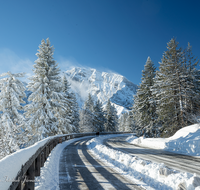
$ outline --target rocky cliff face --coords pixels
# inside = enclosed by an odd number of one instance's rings
[[[76,92],[78,99],[80,107],[81,106],[87,97],[89,92],[93,97],[95,101],[96,100],[98,99],[105,105],[108,99],[110,98],[111,102],[113,103],[117,110],[119,115],[124,111],[130,109],[131,106],[132,108],[133,100],[133,96],[136,92],[138,86],[134,84],[128,80],[123,76],[115,73],[109,72],[101,72],[95,69],[91,69],[81,68],[76,67],[72,69],[67,71],[66,70],[66,74],[71,85],[72,90]]]

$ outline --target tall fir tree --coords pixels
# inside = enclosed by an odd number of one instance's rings
[[[200,105],[200,71],[196,68],[199,62],[194,56],[192,52],[192,47],[188,41],[188,46],[185,51],[184,66],[185,70],[184,77],[185,86],[183,87],[186,89],[184,95],[184,109],[186,113],[187,120],[187,124],[197,123],[199,119],[195,119],[200,115],[199,111]]]
[[[80,132],[96,132],[96,130],[94,122],[95,119],[94,114],[94,102],[92,97],[90,93],[89,92],[87,100],[84,103],[83,109],[81,110],[80,111],[80,123],[79,121],[80,128]]]
[[[129,111],[127,114],[127,115],[124,125],[124,131],[127,132],[135,132],[135,120],[134,122],[132,111]]]
[[[0,77],[5,77],[0,80],[1,91],[0,94],[0,111],[2,112],[1,116],[0,127],[0,159],[5,156],[17,150],[22,146],[28,142],[28,136],[29,134],[25,132],[32,132],[25,129],[23,129],[24,119],[23,114],[20,112],[24,109],[23,108],[21,104],[24,103],[23,98],[26,97],[24,84],[17,78],[21,77],[25,77],[23,73],[13,74],[11,72],[7,72],[0,75]]]
[[[192,107],[193,103],[197,101],[199,97],[198,92],[198,88],[195,88],[195,84],[198,80],[199,75],[195,76],[197,73],[193,67],[195,67],[196,63],[192,64],[191,61],[192,61],[191,57],[186,60],[186,55],[184,51],[180,48],[178,48],[178,43],[173,37],[167,45],[167,51],[163,55],[162,62],[161,60],[159,69],[156,73],[155,82],[152,88],[152,93],[156,96],[157,102],[157,109],[156,111],[158,116],[158,120],[162,125],[162,132],[161,130],[163,136],[168,136],[172,135],[179,129],[189,124],[189,114],[195,110]]]
[[[89,92],[88,97],[84,104],[84,109],[88,109],[92,114],[94,111],[94,101],[90,93]]]
[[[72,110],[73,108],[72,117],[72,124],[74,127],[74,131],[72,131],[76,133],[80,132],[79,121],[80,123],[79,114],[79,108],[76,97],[75,93],[71,92],[71,96],[73,100],[72,103]]]
[[[148,57],[146,63],[142,72],[142,76],[141,83],[138,88],[137,91],[136,95],[134,97],[133,114],[134,120],[137,126],[137,129],[139,133],[149,137],[156,136],[157,134],[155,127],[156,111],[156,104],[154,96],[152,94],[151,88],[154,84],[155,70],[156,69],[150,57]]]
[[[62,134],[73,133],[75,129],[73,128],[75,128],[72,124],[73,102],[71,95],[69,91],[70,90],[70,86],[67,80],[65,75],[64,74],[61,78],[61,81],[62,85],[59,90],[58,88],[57,90],[59,97],[57,101],[59,104],[59,106],[55,106],[54,109],[54,114],[58,121],[58,128],[59,132],[58,133]]]
[[[97,100],[95,105],[94,108],[94,123],[96,131],[102,132],[105,131],[104,128],[104,124],[106,120],[105,116],[104,116],[105,114],[103,110],[102,103],[98,100]]]
[[[79,124],[80,128],[80,132],[83,133],[94,132],[94,115],[92,114],[91,113],[88,109],[82,109],[81,111],[80,109],[79,115],[80,119]]]
[[[60,71],[53,57],[53,53],[54,51],[53,46],[50,45],[50,41],[47,37],[46,44],[44,39],[42,41],[37,54],[36,52],[38,58],[35,62],[33,71],[35,75],[29,79],[32,81],[28,85],[28,90],[33,92],[28,99],[31,103],[25,106],[26,116],[29,119],[27,124],[31,126],[39,141],[42,137],[43,138],[48,136],[57,134],[59,130],[57,126],[57,118],[54,116],[55,108],[60,107],[59,99],[62,98],[62,94],[60,94],[60,89],[62,85],[59,74]]]
[[[112,132],[117,131],[118,123],[117,111],[116,111],[115,107],[111,105],[110,99],[109,99],[106,105],[105,110],[105,115],[106,121],[104,125],[105,131],[110,132]]]
[[[118,131],[123,132],[125,131],[125,127],[126,121],[128,117],[128,113],[126,111],[124,114],[123,112],[118,120],[119,128],[118,126]]]

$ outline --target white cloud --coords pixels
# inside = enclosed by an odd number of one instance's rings
[[[25,72],[26,74],[25,78],[21,80],[26,81],[28,80],[26,79],[33,75],[32,68],[33,70],[33,64],[34,64],[31,60],[27,58],[23,58],[19,57],[16,53],[11,50],[7,48],[3,48],[5,49],[0,49],[0,65],[1,65],[0,69],[0,73],[4,73],[9,71],[13,73],[18,73]]]
[[[80,95],[82,101],[85,101],[87,99],[88,95],[88,90],[90,86],[89,87],[89,83],[90,82],[86,81],[80,83],[80,82],[73,81],[68,78],[70,85],[71,88],[73,92],[74,92]]]
[[[56,60],[58,64],[58,66],[61,70],[62,71],[66,71],[71,69],[75,67],[84,67],[78,63],[74,58],[68,58],[60,57],[58,58],[60,59]]]

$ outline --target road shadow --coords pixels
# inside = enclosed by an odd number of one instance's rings
[[[181,154],[171,152],[161,149],[156,149],[145,147],[140,146],[138,145],[134,145],[129,143],[122,138],[124,137],[121,137],[121,140],[117,140],[117,138],[114,138],[104,141],[104,144],[109,147],[117,150],[119,149],[123,151],[124,152],[134,153],[138,153],[148,155],[146,154],[154,155],[158,155],[170,157],[172,160],[175,155],[177,159],[183,159],[187,161],[188,160],[192,160],[192,161],[200,163],[200,158],[195,157]],[[121,148],[116,148],[109,145],[109,142],[114,142],[115,144],[116,145],[120,147]],[[124,145],[123,149],[121,146],[123,142]],[[129,148],[126,148],[126,146],[129,146]],[[136,147],[138,148],[135,148]]]
[[[68,190],[68,189],[72,190],[83,189],[100,190],[105,189],[100,185],[102,184],[106,185],[107,184],[112,184],[113,187],[117,189],[129,190],[130,188],[126,186],[129,185],[134,185],[136,188],[134,189],[139,189],[136,184],[124,183],[114,176],[114,173],[111,173],[104,168],[92,157],[88,154],[87,149],[86,142],[81,145],[80,144],[81,140],[79,143],[73,143],[67,146],[63,151],[60,158],[59,173],[59,184],[60,190]],[[82,160],[79,154],[78,153],[78,149],[81,149],[82,152],[85,157],[88,161],[107,181],[104,181],[100,180],[100,182],[94,177]]]

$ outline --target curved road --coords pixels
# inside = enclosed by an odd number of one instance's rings
[[[145,160],[147,160],[158,163],[163,163],[170,168],[185,172],[194,173],[196,173],[199,177],[200,175],[200,158],[178,154],[173,153],[161,150],[147,148],[134,145],[127,142],[124,140],[128,137],[120,137],[104,140],[104,145],[108,146],[112,148],[116,149],[133,156],[137,156]]]
[[[88,189],[95,190],[110,189],[108,190],[120,189],[127,190],[134,189],[139,190],[143,189],[136,184],[129,180],[124,178],[124,176],[118,173],[109,166],[99,160],[94,158],[87,149],[86,142],[94,137],[90,137],[86,139],[79,140],[67,146],[63,151],[60,158],[59,169],[59,184],[60,190],[75,190],[79,189],[84,190]]]

